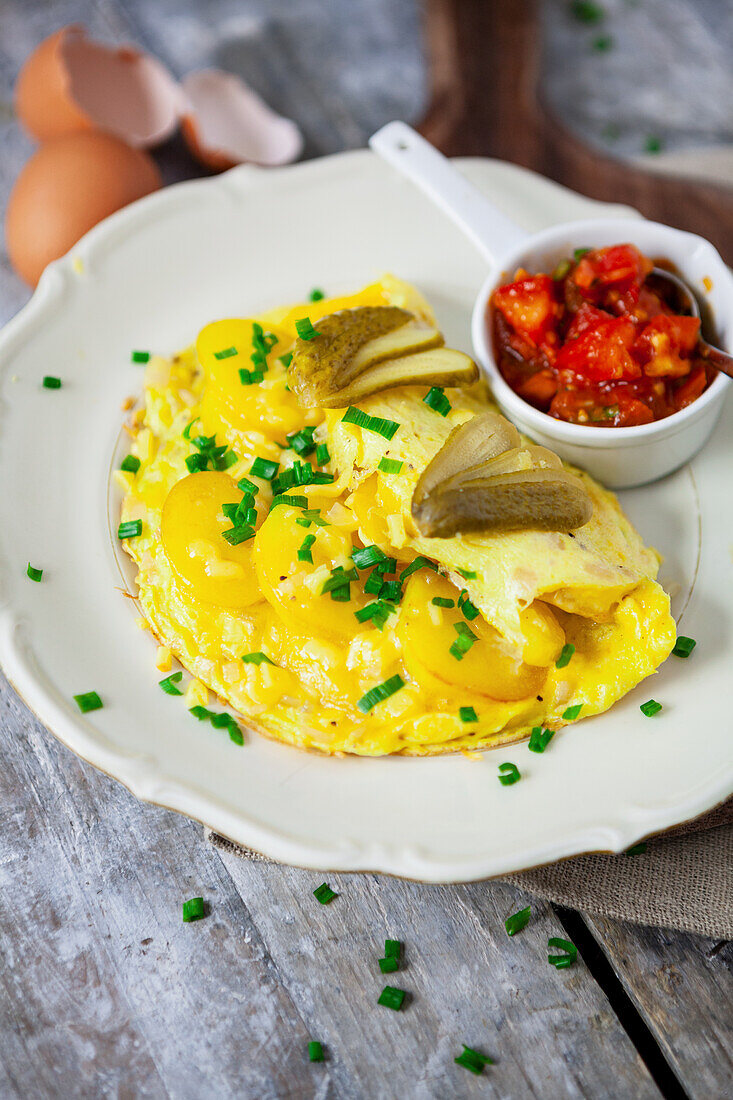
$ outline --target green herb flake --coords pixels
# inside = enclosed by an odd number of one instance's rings
[[[471,570],[457,569],[457,571],[465,580],[477,579],[478,573]]]
[[[315,535],[309,534],[304,539],[300,547],[297,552],[297,557],[299,561],[313,564],[312,551],[312,547],[316,540]]]
[[[205,918],[205,905],[202,897],[194,897],[183,903],[182,910],[182,918],[185,923],[193,922]]]
[[[308,1046],[308,1055],[309,1061],[315,1063],[324,1061],[324,1051],[321,1043],[317,1041],[309,1041]]]
[[[133,350],[131,354],[131,360],[133,363],[144,364],[148,362],[150,358],[150,352],[139,350]]]
[[[214,358],[218,360],[223,360],[237,355],[239,350],[234,346],[231,346],[214,352]]]
[[[388,958],[395,958],[400,959],[402,950],[402,941],[391,939],[385,939],[384,955]]]
[[[350,406],[342,418],[342,423],[350,423],[379,435],[388,440],[393,438],[400,426],[398,422],[392,421],[384,418],[372,417],[356,407]]]
[[[610,51],[613,47],[614,43],[614,38],[610,35],[603,35],[596,38],[592,43],[592,48],[594,51],[602,53]]]
[[[216,713],[202,706],[197,705],[189,709],[189,712],[200,721],[208,720],[215,729],[227,728],[229,734],[230,740],[237,745],[241,747],[244,743],[243,735],[239,726],[235,719],[227,713]]]
[[[286,369],[290,366],[293,356],[293,352],[288,352],[279,357],[279,362],[281,362]]]
[[[28,578],[37,583],[41,581],[43,573],[43,569],[36,568],[29,562],[28,562],[26,571]]]
[[[454,628],[458,634],[458,639],[450,646],[449,653],[457,660],[462,660],[466,654],[478,639],[478,636],[474,634],[466,624],[467,623],[461,621],[453,624]]]
[[[453,608],[455,605],[455,600],[442,597],[432,597],[431,603],[436,606],[443,608]]]
[[[695,640],[689,637],[683,636],[679,636],[672,651],[672,655],[681,658],[688,658],[697,644]]]
[[[317,465],[322,466],[328,464],[331,460],[329,449],[326,443],[316,445],[315,460]]]
[[[319,334],[312,324],[309,318],[306,317],[295,321],[295,327],[299,338],[305,341],[309,341],[317,337]]]
[[[96,690],[72,696],[83,714],[102,708],[103,704],[99,695]]]
[[[487,1056],[480,1053],[469,1047],[464,1045],[462,1054],[454,1059],[454,1063],[467,1069],[471,1072],[477,1075],[481,1074],[485,1065],[490,1065],[494,1064],[494,1060]]]
[[[173,696],[180,696],[184,693],[175,685],[181,682],[182,676],[182,672],[178,671],[159,681],[159,685],[166,694]]]
[[[562,719],[565,721],[574,721],[579,715],[584,704],[576,704],[569,707],[563,712]]]
[[[264,663],[266,663],[274,666],[275,664],[263,651],[255,651],[243,655],[241,659],[244,663],[249,663],[257,665]]]
[[[236,546],[255,537],[255,528],[250,525],[242,524],[222,531],[222,536],[227,543],[232,546]]]
[[[566,954],[558,955],[548,954],[548,962],[557,969],[561,969],[566,968],[574,964],[577,958],[578,950],[576,946],[570,941],[556,937],[548,939],[548,948],[557,948],[563,950]]]
[[[529,739],[528,750],[539,754],[544,753],[547,746],[554,736],[554,731],[550,729],[543,729],[539,726],[533,728]]]
[[[352,560],[355,566],[359,569],[366,569],[386,559],[386,555],[376,544],[371,544],[365,547],[355,549],[352,553]]]
[[[279,463],[259,457],[256,457],[249,472],[250,476],[258,477],[271,482],[277,475],[279,468]]]
[[[335,893],[325,881],[312,892],[321,905],[328,904],[339,895]]]
[[[373,688],[369,691],[358,701],[357,706],[360,711],[365,714],[369,713],[376,705],[384,701],[398,691],[404,686],[404,682],[400,674],[396,674],[387,680]]]
[[[452,408],[451,404],[441,387],[432,387],[423,399],[423,402],[440,415],[445,418]]]
[[[459,709],[459,716],[461,721],[465,723],[475,723],[478,721],[478,717],[474,707],[472,706],[461,706]]]
[[[587,247],[582,248],[576,248],[573,253],[574,259],[576,263],[580,261],[583,257],[591,251],[591,249]]]
[[[521,774],[517,766],[514,763],[506,762],[499,765],[499,780],[502,785],[513,785],[521,779]]]
[[[297,508],[306,509],[308,504],[308,500],[306,496],[282,494],[274,497],[270,506],[270,510],[280,505],[285,505]]]
[[[129,453],[122,461],[120,465],[120,470],[134,474],[138,472],[142,461],[137,457]]]
[[[313,437],[315,430],[315,426],[307,426],[296,432],[287,435],[287,442],[289,447],[302,457],[306,457],[311,454],[317,449]]]
[[[531,915],[531,905],[516,912],[505,920],[505,928],[508,936],[513,936],[524,929],[529,922]]]
[[[60,389],[62,385],[61,379],[54,376],[44,376],[42,380],[42,387],[49,389]]]
[[[643,714],[648,717],[652,717],[658,713],[663,709],[662,704],[652,699],[640,705],[640,709]]]
[[[437,572],[438,570],[438,565],[427,557],[419,555],[400,573],[399,578],[402,583],[414,573],[423,568],[427,568]]]
[[[571,0],[570,6],[570,14],[578,21],[591,25],[597,24],[603,20],[605,12],[602,6],[592,0]]]
[[[142,520],[137,520],[124,522],[119,525],[117,533],[118,540],[122,540],[134,537],[140,536],[142,532]]]
[[[399,968],[399,959],[392,957],[385,957],[378,960],[379,969],[383,973],[389,973],[397,971]]]
[[[385,986],[380,995],[377,1003],[390,1008],[395,1011],[399,1011],[402,1007],[406,994],[403,990],[388,986]]]
[[[644,144],[644,151],[648,154],[657,154],[662,151],[663,145],[662,139],[656,135],[648,135]]]
[[[319,288],[314,288],[310,291],[309,298],[310,302],[317,302],[322,300],[325,298],[325,294],[323,290]]]
[[[555,663],[557,669],[561,669],[567,666],[575,652],[575,646],[567,642],[563,647],[560,654]]]

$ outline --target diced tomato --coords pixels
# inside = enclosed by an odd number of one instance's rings
[[[677,410],[680,410],[695,401],[702,393],[706,387],[707,383],[707,375],[704,365],[698,365],[690,374],[688,378],[674,391],[674,403]]]
[[[652,269],[653,263],[631,244],[622,244],[589,252],[580,259],[571,276],[572,280],[585,298],[598,304],[605,305],[617,312],[627,312],[638,299],[642,282]]]
[[[643,323],[661,314],[672,316],[673,312],[660,298],[658,294],[646,285],[642,285],[640,289],[638,299],[631,311],[634,320],[638,322]]]
[[[516,386],[516,390],[524,399],[541,408],[546,408],[556,394],[558,386],[557,378],[552,370],[544,369],[533,373]]]
[[[499,288],[494,292],[493,301],[515,332],[532,341],[537,347],[554,327],[557,313],[554,282],[549,275],[538,275],[524,278]]]
[[[597,308],[588,302],[584,301],[574,315],[566,334],[566,341],[574,340],[584,332],[591,328],[595,327],[601,322],[611,319],[611,317],[608,313]]]
[[[613,318],[601,322],[583,332],[575,339],[565,344],[557,357],[555,366],[558,372],[566,370],[590,381],[620,380],[638,377],[642,371],[629,352],[636,335],[633,322],[624,318]]]
[[[696,347],[699,336],[700,322],[698,318],[686,316],[673,316],[659,315],[646,324],[635,342],[633,351],[638,360],[643,364],[644,371],[648,376],[657,377],[665,375],[678,377],[689,373],[691,365],[690,357]]]

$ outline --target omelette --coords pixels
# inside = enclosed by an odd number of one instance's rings
[[[674,647],[676,633],[667,595],[656,581],[659,555],[645,546],[612,495],[583,472],[561,467],[558,458],[522,438],[514,452],[516,469],[543,467],[535,479],[564,478],[582,495],[584,511],[574,529],[464,529],[438,536],[415,518],[417,486],[461,431],[497,410],[468,357],[441,348],[431,307],[415,289],[390,275],[354,295],[278,309],[257,317],[214,321],[201,331],[194,346],[169,359],[153,355],[146,366],[144,406],[130,416],[131,454],[114,476],[123,493],[120,535],[137,568],[137,603],[165,658],[173,654],[192,675],[185,701],[200,718],[211,692],[251,728],[281,742],[326,753],[423,755],[490,748],[603,712],[659,667]],[[415,356],[405,384],[364,386],[358,372],[343,370],[359,356],[358,324],[376,324],[372,376],[386,379],[402,341]],[[326,358],[318,358],[319,323],[341,365],[318,373]],[[448,356],[454,369],[455,384],[431,385]]]

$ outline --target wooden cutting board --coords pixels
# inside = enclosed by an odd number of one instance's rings
[[[541,37],[538,0],[425,0],[426,35],[431,79],[431,102],[420,131],[447,155],[480,155],[500,158],[534,170],[591,197],[631,205],[650,218],[700,234],[714,244],[729,263],[733,263],[733,190],[699,180],[667,176],[600,153],[573,136],[543,103],[539,82]]]

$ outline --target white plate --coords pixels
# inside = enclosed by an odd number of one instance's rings
[[[136,607],[116,588],[121,582],[108,516],[109,474],[125,397],[140,392],[143,371],[129,362],[132,347],[171,352],[191,341],[204,323],[219,316],[245,314],[302,297],[315,284],[334,292],[358,287],[386,269],[416,283],[433,302],[450,344],[468,350],[470,308],[485,271],[473,247],[413,188],[365,150],[271,172],[244,167],[215,179],[171,187],[110,218],[46,273],[32,301],[0,336],[0,657],[7,676],[40,719],[75,752],[126,784],[138,796],[189,814],[231,838],[282,861],[320,868],[382,871],[432,881],[468,880],[503,873],[590,850],[617,850],[716,805],[733,791],[729,701],[733,619],[730,402],[711,444],[691,466],[663,482],[625,495],[624,502],[644,536],[668,556],[661,576],[676,587],[675,612],[699,645],[689,661],[675,659],[608,713],[565,730],[542,757],[521,745],[485,753],[477,763],[459,756],[429,759],[328,759],[250,736],[243,750],[188,715],[181,699],[167,697],[157,685],[154,642],[135,625]],[[530,231],[604,209],[514,166],[473,159],[460,164],[468,176]],[[102,694],[105,709],[81,717],[71,696],[93,689]],[[524,778],[512,788],[498,784],[497,764],[516,761]],[[665,704],[663,714],[647,720],[638,705],[652,695]],[[41,389],[41,377],[48,372],[64,379],[60,391]],[[40,585],[24,576],[28,560],[45,570]]]

